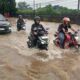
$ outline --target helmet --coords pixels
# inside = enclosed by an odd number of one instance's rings
[[[22,18],[22,15],[17,16],[20,18]]]
[[[34,19],[34,21],[39,20],[40,22],[40,17],[38,16],[37,15]]]
[[[68,17],[64,17],[63,20],[65,22],[70,22],[70,18]]]

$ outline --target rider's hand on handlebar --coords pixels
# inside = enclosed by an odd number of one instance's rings
[[[37,32],[34,32],[34,35],[37,35]]]
[[[68,32],[65,32],[65,34],[68,34]]]
[[[76,34],[79,32],[75,31],[75,35]]]

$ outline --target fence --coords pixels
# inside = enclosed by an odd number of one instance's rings
[[[60,1],[60,0],[52,0],[52,1],[49,1],[47,2],[46,1],[41,3],[37,3],[36,5],[35,0],[32,0],[33,1],[31,6],[32,6],[32,8],[34,8],[34,10],[30,12],[24,11],[24,13],[22,11],[18,12],[18,16],[20,13],[21,12],[22,15],[23,15],[24,18],[33,19],[34,18],[34,15],[36,13],[36,15],[39,15],[41,17],[41,20],[43,20],[43,21],[50,21],[50,22],[61,22],[62,19],[64,16],[67,16],[70,17],[71,20],[71,23],[80,24],[80,12],[78,13],[79,9],[78,9],[78,11],[77,11],[77,6],[79,8],[80,4],[79,4],[78,0],[72,0],[70,1],[70,0],[67,0],[65,1],[65,0],[62,0]],[[64,13],[63,12],[60,12],[59,16],[58,14],[55,14],[56,10],[54,11],[54,13],[52,13],[52,15],[49,15],[49,13],[46,15],[47,11],[44,13],[44,11],[45,9],[50,9],[48,7],[43,10],[42,10],[42,12],[39,13],[38,10],[36,11],[36,9],[38,9],[38,8],[42,8],[48,5],[52,5],[51,9],[53,8],[53,5],[55,8],[61,8],[60,10],[62,9],[64,11]],[[70,9],[67,9],[67,11],[65,10],[65,8],[62,8],[60,6],[66,7],[66,8],[71,8],[72,9],[72,8],[75,8],[76,10],[72,10],[71,12]],[[67,13],[67,11],[71,13]],[[34,6],[33,3],[35,3]],[[43,14],[42,13],[43,13]],[[45,15],[44,15],[45,14]]]
[[[67,16],[70,17],[71,21],[71,23],[78,24],[80,25],[80,14],[78,15],[57,15],[59,16],[51,15],[37,15],[40,16],[42,21],[57,22],[61,22],[63,17]],[[30,19],[34,19],[34,15],[30,15],[22,14],[24,18]],[[18,15],[19,15],[19,14],[18,13]]]

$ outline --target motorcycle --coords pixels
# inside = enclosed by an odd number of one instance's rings
[[[24,22],[24,24],[18,23],[17,24],[17,29],[18,31],[22,30],[26,30],[26,26]]]
[[[49,29],[46,29],[46,32],[42,31],[38,31],[38,33],[36,33],[36,31],[33,33],[36,34],[38,34],[36,45],[35,47],[34,43],[33,39],[34,41],[34,37],[31,33],[30,36],[27,38],[29,39],[27,43],[28,47],[31,48],[36,47],[40,49],[43,49],[48,50],[48,31],[47,30]]]
[[[77,42],[79,47],[80,47],[80,29],[78,29],[76,33],[75,38]]]
[[[79,44],[80,46],[79,41],[80,37],[79,39],[80,36],[77,35],[80,34],[78,30],[77,32],[73,34],[70,32],[68,32],[65,36],[64,44],[64,48],[71,48],[72,47],[79,48]],[[53,39],[54,44],[58,47],[60,47],[60,43],[59,36],[58,37],[59,33],[57,31],[55,35],[53,35],[57,38],[54,40]]]

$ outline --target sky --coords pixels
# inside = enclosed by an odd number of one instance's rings
[[[36,5],[38,3],[43,3],[41,5],[42,7],[48,4],[52,4],[54,7],[54,5],[58,5],[66,7],[72,9],[77,9],[78,0],[35,0]],[[20,2],[24,1],[31,5],[32,7],[33,3],[34,0],[16,0],[16,2]],[[52,3],[52,1],[53,1],[53,2]],[[46,4],[45,5],[45,3],[46,3]]]

